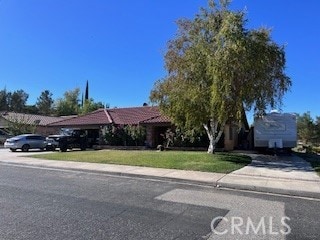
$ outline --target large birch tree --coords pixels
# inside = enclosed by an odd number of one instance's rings
[[[164,57],[167,74],[164,78],[156,82],[150,96],[151,101],[159,105],[162,111],[171,118],[178,127],[187,130],[194,130],[205,129],[209,139],[208,153],[214,153],[216,143],[218,142],[228,121],[239,121],[243,115],[243,111],[253,109],[255,113],[260,114],[268,107],[278,107],[281,103],[282,97],[291,85],[291,80],[285,73],[285,53],[284,46],[280,46],[272,40],[270,30],[263,28],[248,30],[246,26],[245,11],[233,11],[229,9],[229,1],[222,0],[218,3],[213,0],[209,0],[208,8],[202,8],[198,14],[192,20],[182,19],[178,21],[178,31],[174,39],[170,40]]]

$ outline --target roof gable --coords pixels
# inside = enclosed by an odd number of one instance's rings
[[[79,116],[74,117],[70,119],[66,119],[61,121],[50,124],[50,126],[70,126],[89,125],[103,125],[110,124],[112,121],[106,109],[99,109],[97,110],[92,112],[85,115]]]

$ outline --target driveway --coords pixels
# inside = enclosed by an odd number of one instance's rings
[[[251,156],[253,160],[251,164],[241,169],[234,171],[233,174],[242,175],[247,175],[257,177],[267,177],[285,179],[291,179],[311,181],[316,180],[314,181],[320,180],[320,177],[316,173],[309,163],[301,158],[294,155],[288,156],[278,156],[262,155],[254,154]]]
[[[293,155],[291,156],[276,156],[252,154],[251,156],[253,159],[252,163],[241,169],[235,171],[227,175],[220,180],[218,184],[223,187],[226,187],[239,189],[260,191],[284,194],[295,195],[320,198],[320,178],[308,162],[299,157]]]
[[[27,152],[23,152],[19,150],[15,151],[17,152],[12,152],[8,149],[1,147],[0,150],[0,159],[2,160],[7,159],[5,160],[12,159],[16,159],[18,157],[28,157],[29,155],[40,154],[44,154],[51,153],[51,151],[46,151],[34,150],[30,150]]]

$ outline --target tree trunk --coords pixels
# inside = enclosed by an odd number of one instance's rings
[[[221,124],[212,120],[210,120],[208,124],[203,124],[209,139],[209,145],[207,153],[212,154],[214,154],[215,153],[216,145],[220,139],[224,130],[225,122]]]
[[[209,138],[209,146],[207,152],[207,153],[212,154],[216,153],[215,152],[215,149],[216,145],[215,147],[216,144],[213,139],[214,138]]]

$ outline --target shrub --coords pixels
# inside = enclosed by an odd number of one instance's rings
[[[146,131],[144,127],[140,126],[129,125],[123,126],[117,126],[113,125],[112,127],[111,125],[106,127],[106,131],[105,138],[107,144],[115,146],[143,146],[145,143],[146,135]]]
[[[162,138],[164,139],[163,141],[163,145],[167,148],[171,146],[172,147],[207,147],[208,139],[206,134],[194,132],[185,132],[179,129],[173,129],[169,128],[171,129],[167,129],[165,133],[161,134]]]

